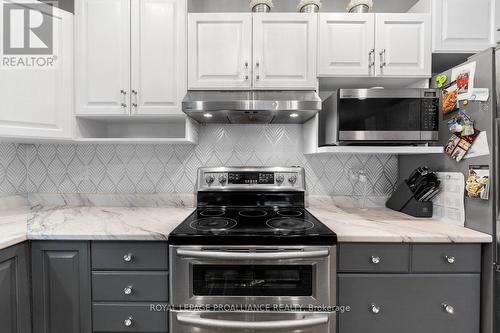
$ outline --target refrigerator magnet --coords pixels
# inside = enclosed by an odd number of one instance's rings
[[[465,188],[467,197],[479,199],[488,200],[489,194],[489,167],[484,165],[471,165],[469,168],[468,175],[466,180],[466,184]]]

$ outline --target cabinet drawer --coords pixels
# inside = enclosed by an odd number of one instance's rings
[[[409,268],[409,246],[406,244],[368,244],[347,243],[339,245],[339,272],[408,272]]]
[[[168,272],[157,271],[153,272],[92,272],[92,296],[94,301],[152,301],[160,302],[168,300]]]
[[[150,311],[150,303],[134,303],[130,304],[124,303],[106,303],[104,304],[94,303],[93,308],[93,332],[168,332],[168,311]],[[131,322],[127,323],[128,319]]]
[[[411,266],[413,272],[480,272],[481,268],[481,244],[423,244],[421,245],[414,245],[412,251],[412,262]]]
[[[480,286],[480,274],[475,274],[339,274],[339,304],[351,306],[351,311],[339,314],[339,332],[360,333],[398,333],[402,332],[415,333],[429,332],[452,333],[462,333],[479,332]]]
[[[168,270],[168,248],[167,243],[159,242],[92,242],[92,268],[95,270]]]

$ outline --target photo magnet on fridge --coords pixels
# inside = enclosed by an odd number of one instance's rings
[[[489,166],[471,165],[469,168],[468,174],[466,182],[466,196],[470,198],[474,198],[486,200],[489,198]]]

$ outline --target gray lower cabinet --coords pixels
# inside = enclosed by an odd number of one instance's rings
[[[167,242],[146,242],[134,241],[130,242],[108,241],[96,241],[91,243],[92,261],[92,290],[93,312],[93,332],[131,332],[166,333],[168,329],[168,247]]]
[[[27,333],[31,332],[30,295],[28,248],[27,243],[23,243],[0,250],[0,332],[4,333]]]
[[[398,333],[402,332],[413,333],[431,332],[450,333],[464,333],[479,332],[480,286],[480,274],[339,274],[339,304],[350,306],[351,311],[339,314],[339,333],[359,333]]]
[[[480,324],[481,244],[408,244],[347,243],[339,245],[338,257],[338,305],[350,307],[350,311],[338,314],[339,333],[398,333],[402,332],[413,333],[431,332],[448,333],[466,333],[479,332]]]
[[[168,311],[154,311],[150,308],[155,304],[150,302],[146,303],[132,302],[130,303],[94,303],[93,310],[93,326],[95,332],[151,332],[160,333],[168,331]]]
[[[33,333],[91,333],[91,295],[89,242],[41,241],[33,241],[32,246],[33,329]]]

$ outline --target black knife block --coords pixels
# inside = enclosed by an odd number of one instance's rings
[[[414,193],[411,191],[406,182],[404,182],[399,185],[397,189],[388,200],[386,203],[386,207],[418,218],[428,218],[432,217],[433,213],[433,205],[432,201],[426,202],[419,201],[414,198]]]

